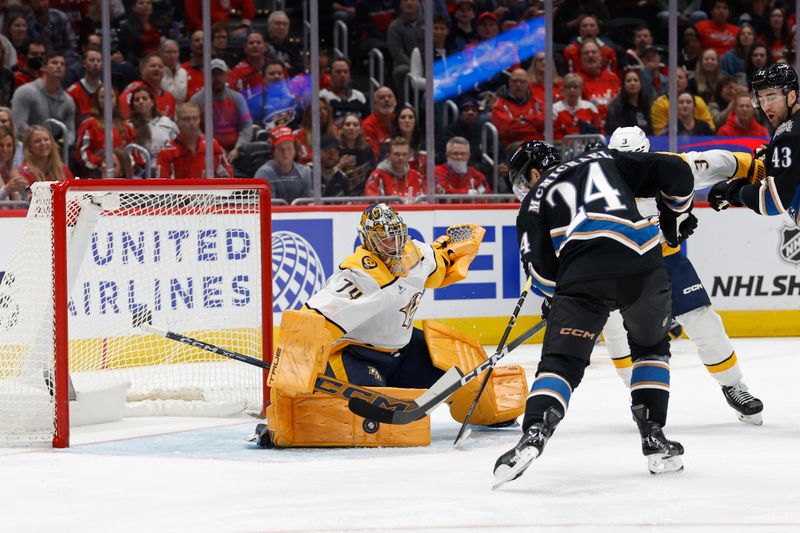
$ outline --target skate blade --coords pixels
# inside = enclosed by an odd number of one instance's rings
[[[673,456],[671,457],[659,454],[656,454],[648,456],[648,466],[650,473],[654,475],[667,473],[678,472],[684,469],[681,456]]]
[[[763,423],[763,419],[761,413],[757,413],[753,415],[745,415],[741,413],[737,413],[739,420],[745,423],[757,426],[761,426]]]
[[[495,490],[506,483],[520,476],[525,470],[539,455],[539,452],[534,446],[517,453],[517,461],[514,466],[502,465],[495,470],[494,474],[496,481],[490,490]]]

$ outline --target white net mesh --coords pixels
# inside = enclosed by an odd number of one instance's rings
[[[56,222],[56,227],[67,228],[67,264],[53,267],[52,196],[50,184],[35,184],[23,236],[0,284],[0,443],[49,441],[53,437],[55,414],[53,394],[54,356],[54,277],[65,276],[70,298],[67,308],[70,377],[80,400],[81,392],[126,383],[130,412],[142,412],[141,402],[169,402],[169,408],[143,411],[215,415],[262,407],[262,370],[132,328],[133,313],[151,309],[154,325],[262,359],[262,269],[260,223],[261,209],[255,189],[163,191],[143,187],[111,192],[67,190],[67,220]],[[175,411],[174,402],[187,403],[186,412]]]

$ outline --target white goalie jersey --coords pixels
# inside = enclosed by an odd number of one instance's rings
[[[444,276],[445,266],[444,260],[430,245],[417,241],[411,242],[419,250],[419,259],[404,277],[394,276],[377,256],[360,247],[339,266],[339,270],[330,277],[325,286],[308,300],[306,307],[320,314],[341,331],[342,335],[336,342],[336,348],[349,344],[357,344],[388,352],[399,350],[410,342],[414,318],[426,289],[438,286]]]

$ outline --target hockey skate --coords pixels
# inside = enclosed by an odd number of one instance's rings
[[[271,440],[271,436],[269,432],[267,424],[261,424],[257,425],[255,429],[254,434],[246,438],[247,441],[256,443],[259,447],[264,448],[270,449],[275,447]]]
[[[763,402],[749,393],[748,388],[742,381],[733,386],[723,386],[722,390],[727,402],[737,413],[738,418],[743,422],[754,425],[760,426],[763,422],[761,413],[763,409]]]
[[[492,487],[492,491],[512,480],[517,479],[537,457],[541,455],[546,444],[556,427],[564,416],[553,408],[549,408],[544,414],[544,422],[533,424],[523,435],[518,444],[512,449],[500,456],[496,462],[494,468],[495,483]]]
[[[665,436],[661,425],[648,419],[649,413],[647,407],[643,405],[632,406],[633,415],[640,432],[642,443],[642,451],[648,460],[648,467],[651,474],[657,474],[675,472],[683,470],[682,457],[685,448],[678,442],[668,440]]]

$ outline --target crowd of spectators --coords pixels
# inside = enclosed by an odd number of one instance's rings
[[[105,176],[104,88],[102,82],[101,1],[108,1],[112,11],[111,56],[114,177],[200,178],[205,173],[205,150],[213,150],[214,176],[258,177],[271,182],[274,196],[288,202],[312,195],[313,146],[309,56],[303,53],[302,2],[284,2],[285,10],[268,11],[275,3],[256,0],[211,0],[211,92],[214,132],[204,132],[203,37],[200,0],[0,0],[0,201],[25,199],[26,183],[67,177],[94,178]],[[768,0],[679,0],[679,66],[675,72],[667,71],[667,0],[553,0],[555,56],[521,57],[513,41],[496,40],[499,35],[544,14],[542,0],[433,0],[433,50],[445,73],[456,63],[486,64],[499,55],[513,60],[511,67],[459,86],[452,98],[458,113],[444,124],[445,107],[440,101],[435,107],[435,193],[476,195],[507,192],[505,154],[524,140],[544,138],[545,74],[549,68],[554,78],[553,130],[556,141],[575,134],[609,134],[617,127],[637,125],[650,135],[665,135],[671,102],[666,94],[670,75],[677,79],[677,127],[681,135],[767,136],[769,125],[749,104],[747,85],[756,69],[776,61],[794,62],[795,2]],[[331,45],[333,19],[347,24],[350,58],[322,50],[320,55],[319,158],[323,196],[398,196],[411,202],[428,189],[423,103],[405,102],[407,81],[422,74],[420,61],[426,31],[421,0],[335,0],[324,5],[320,27],[323,47]],[[482,151],[482,125],[490,121],[497,130],[502,155],[488,166]],[[382,87],[368,78],[369,55],[375,48],[383,53]],[[498,167],[500,180],[486,179]]]

